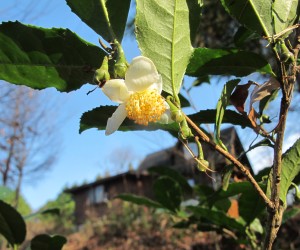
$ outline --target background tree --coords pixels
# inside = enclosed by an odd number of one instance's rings
[[[25,180],[35,180],[51,167],[55,161],[59,149],[59,145],[55,125],[56,120],[52,113],[46,99],[38,92],[26,87],[16,87],[2,82],[0,86],[1,94],[0,105],[2,112],[0,119],[0,146],[1,150],[0,155],[0,164],[1,184],[15,190],[15,206],[17,206],[22,185]]]

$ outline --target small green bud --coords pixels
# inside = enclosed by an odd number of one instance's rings
[[[198,159],[197,167],[199,171],[205,172],[208,168],[209,170],[209,162],[203,159]]]
[[[105,56],[102,63],[101,67],[95,71],[94,77],[93,80],[95,83],[100,84],[100,86],[106,82],[108,80],[110,80],[110,75],[108,71],[108,58],[109,57]]]

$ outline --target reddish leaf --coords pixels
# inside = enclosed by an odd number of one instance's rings
[[[256,121],[258,117],[257,118],[257,113],[255,111],[253,107],[252,106],[249,112],[248,117],[252,125],[255,130],[259,129],[259,127]]]
[[[246,84],[242,85],[238,85],[235,89],[233,93],[230,98],[230,100],[231,102],[240,113],[244,113],[245,103],[246,100],[248,96],[249,92],[248,90],[251,85],[256,83],[250,81]]]

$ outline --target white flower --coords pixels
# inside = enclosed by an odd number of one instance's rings
[[[138,124],[146,125],[150,122],[157,122],[165,112],[167,108],[164,98],[161,96],[162,86],[162,80],[153,62],[148,58],[139,55],[138,57],[134,58],[127,71],[125,76],[125,80],[121,79],[108,80],[102,89],[105,95],[107,95],[111,100],[120,104],[112,116],[108,119],[105,134],[110,135],[118,129],[126,117],[133,120]]]

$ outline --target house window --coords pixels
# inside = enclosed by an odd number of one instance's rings
[[[89,205],[98,204],[107,200],[107,193],[105,193],[104,187],[103,185],[99,185],[99,186],[92,187],[89,189],[88,196],[88,203]]]

